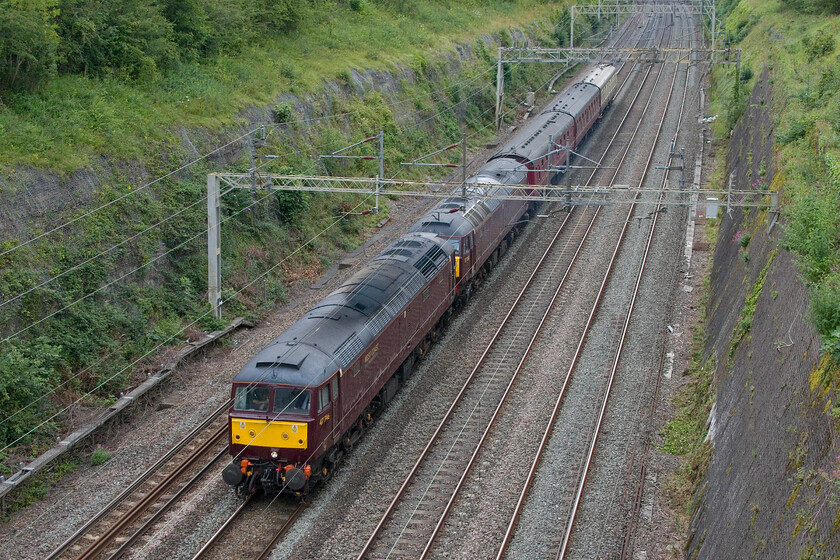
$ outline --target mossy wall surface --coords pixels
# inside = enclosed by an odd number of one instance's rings
[[[770,216],[766,210],[734,210],[722,218],[716,247],[708,312],[706,358],[716,359],[715,385],[717,396],[709,429],[714,448],[712,462],[697,493],[686,557],[696,559],[775,558],[840,558],[840,499],[837,421],[832,414],[837,394],[836,364],[820,356],[820,337],[808,322],[809,298],[793,256],[783,248],[783,227],[777,225],[768,233]],[[733,188],[749,188],[758,178],[770,185],[774,171],[774,132],[769,74],[765,68],[753,89],[745,114],[733,130],[724,181],[732,174]]]

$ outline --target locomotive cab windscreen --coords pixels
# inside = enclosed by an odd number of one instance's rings
[[[253,412],[271,412],[277,415],[293,414],[298,415],[309,415],[311,408],[311,391],[306,388],[242,384],[235,385],[234,392],[233,407],[234,411]]]
[[[273,412],[280,414],[300,414],[309,415],[311,408],[311,391],[303,388],[283,387],[277,387],[274,389]]]

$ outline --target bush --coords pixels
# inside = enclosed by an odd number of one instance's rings
[[[739,239],[739,243],[740,247],[745,248],[749,245],[751,238],[751,234],[749,233],[744,233]]]
[[[840,327],[822,336],[822,343],[821,352],[830,354],[836,360],[840,360]]]
[[[98,446],[91,455],[90,460],[90,464],[93,466],[98,466],[103,464],[109,460],[112,454]]]
[[[38,425],[44,412],[51,409],[50,401],[44,398],[59,381],[60,376],[58,369],[62,364],[60,355],[61,347],[53,345],[45,337],[30,341],[11,343],[0,351],[0,436],[3,448],[22,437],[23,444],[32,438],[24,435]]]
[[[294,114],[292,106],[286,102],[275,104],[273,112],[273,118],[275,122],[280,123],[287,123],[293,121]]]
[[[813,37],[807,36],[802,39],[809,61],[822,57],[834,51],[835,47],[835,39],[832,33],[824,29],[820,29]]]
[[[836,266],[838,235],[840,235],[840,220],[837,214],[837,203],[828,197],[813,192],[790,205],[788,222],[785,231],[785,242],[788,249],[798,254],[802,262],[806,277],[811,282],[820,283],[820,278]]]
[[[747,66],[747,67],[743,68],[741,72],[740,78],[742,82],[746,82],[753,78],[753,71],[751,67]]]
[[[280,191],[274,194],[277,204],[277,218],[283,223],[287,225],[298,225],[305,217],[306,213],[309,209],[310,205],[309,193],[302,191]]]
[[[812,121],[806,117],[799,116],[794,118],[787,129],[779,132],[776,136],[776,141],[782,145],[787,145],[803,138],[809,133],[813,125]]]
[[[840,327],[840,279],[836,273],[832,278],[828,278],[820,285],[814,286],[811,296],[811,313],[814,324],[818,331],[822,334],[824,338],[830,338],[835,335]]]
[[[13,89],[32,88],[48,77],[55,70],[57,49],[59,38],[53,20],[57,11],[56,7],[58,0],[0,0],[0,89]]]

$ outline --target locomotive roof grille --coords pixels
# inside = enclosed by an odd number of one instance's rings
[[[393,297],[386,302],[379,311],[365,323],[363,330],[374,332],[381,332],[426,284],[421,274],[414,274],[404,286],[395,293]],[[354,332],[336,351],[336,361],[340,364],[350,364],[364,349],[364,345],[359,334]]]
[[[413,265],[428,279],[432,278],[445,260],[445,254],[441,248],[437,246],[434,246],[427,251],[425,255]]]
[[[404,257],[409,258],[413,256],[413,252],[409,250],[403,249],[391,249],[393,250],[386,251],[382,253],[382,256],[400,256]]]
[[[422,247],[422,243],[409,239],[398,240],[398,241],[394,243],[394,247],[409,247],[418,248]]]

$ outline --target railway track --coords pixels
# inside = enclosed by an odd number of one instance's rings
[[[598,209],[573,213],[574,226],[567,228],[561,227],[490,344],[377,526],[357,558],[426,557],[501,410],[547,318],[565,283],[598,214]],[[558,243],[559,234],[569,228],[573,234]],[[560,269],[563,275],[553,276]],[[545,277],[535,283],[534,278]],[[566,260],[560,255],[571,255]]]
[[[643,276],[645,272],[658,224],[663,197],[660,193],[655,209],[651,214],[651,221],[635,278],[635,283],[628,301],[623,307],[626,311],[623,317],[619,336],[610,352],[611,362],[605,376],[600,394],[597,415],[589,432],[585,456],[576,475],[573,490],[562,490],[563,501],[570,504],[567,514],[560,519],[558,525],[563,527],[556,549],[556,558],[560,559],[569,557],[571,539],[581,502],[605,416],[612,388],[618,372]],[[533,460],[527,480],[521,492],[515,511],[512,516],[497,558],[503,558],[528,495],[545,449],[549,443],[567,387],[578,366],[585,340],[583,336],[579,342],[574,358],[567,372],[563,390],[557,399],[555,407],[543,433],[539,449]],[[678,74],[675,69],[667,95],[668,101],[658,123],[654,140],[639,185],[643,183],[649,170],[663,127],[664,120],[669,107]],[[634,203],[627,216],[609,267],[611,272],[621,241],[626,233],[636,206]],[[638,485],[633,494],[635,498],[632,516],[637,516],[641,501],[642,488]],[[621,553],[623,558],[630,558],[629,537],[625,537]],[[685,105],[688,83],[686,78],[679,109],[680,116]],[[598,298],[602,298],[610,272],[604,276]],[[587,549],[578,551],[578,557],[591,557],[594,551]],[[671,146],[676,142],[682,120],[681,115]],[[667,172],[662,181],[662,187],[668,181]],[[643,484],[644,478],[643,474],[638,480],[638,484]]]
[[[358,558],[415,557],[424,549],[426,539],[445,510],[451,496],[450,490],[458,481],[461,474],[469,471],[474,456],[469,452],[480,447],[498,412],[492,403],[503,403],[557,295],[555,287],[567,276],[591,228],[593,212],[587,216],[567,216],[557,231],[551,243],[448,411],[360,554]],[[568,226],[573,230],[566,242],[559,242],[560,235]]]
[[[222,558],[238,557],[259,560],[268,558],[272,550],[305,507],[305,503],[293,503],[293,501],[278,497],[266,503],[262,503],[256,498],[250,497],[243,501],[240,505],[192,558],[194,560],[217,557]]]
[[[658,403],[666,358],[667,345],[663,339],[658,352],[657,366],[651,369],[646,381],[646,388],[643,394],[650,394],[651,398],[644,412],[636,414],[642,425],[639,430],[639,436],[635,438],[629,450],[628,464],[628,478],[634,480],[634,484],[625,488],[622,497],[622,507],[630,513],[621,543],[620,560],[631,560],[634,552],[634,542],[641,514],[651,440],[650,434],[655,433],[655,414]],[[680,115],[672,145],[676,146],[682,128],[683,110],[687,103],[688,77],[686,75],[686,86],[683,91]],[[676,263],[671,273],[673,286],[679,267]],[[662,185],[666,185],[670,174],[670,168],[664,175]],[[694,40],[693,34],[688,36],[689,48]],[[673,291],[670,299],[673,301]],[[673,305],[666,306],[671,309]]]
[[[206,475],[226,451],[227,418],[225,413],[228,406],[226,402],[194,429],[119,495],[49,555],[46,560],[109,558],[114,559],[121,557],[142,535],[148,528],[200,479]]]

